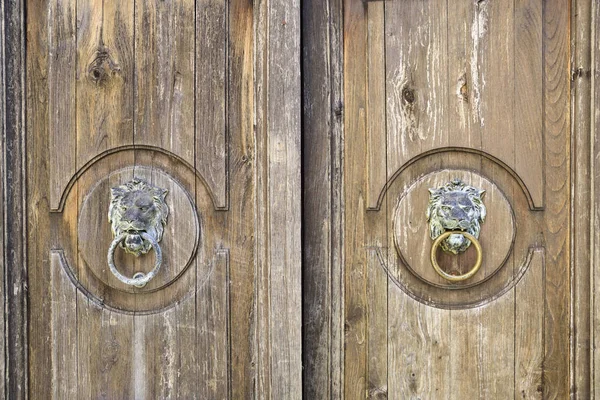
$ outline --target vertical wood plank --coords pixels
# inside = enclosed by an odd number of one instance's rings
[[[227,123],[231,132],[229,149],[231,161],[228,173],[231,183],[230,201],[233,206],[228,212],[225,224],[222,247],[229,247],[230,255],[230,320],[235,322],[230,325],[231,347],[231,395],[232,399],[243,398],[257,391],[258,383],[255,375],[258,368],[259,360],[256,331],[258,316],[257,310],[258,286],[259,243],[264,231],[260,230],[256,211],[250,213],[258,207],[258,198],[263,192],[259,190],[257,173],[265,160],[258,155],[258,134],[253,123],[259,123],[255,107],[255,96],[258,89],[253,85],[255,74],[255,58],[254,35],[258,36],[259,32],[255,31],[253,23],[256,11],[251,0],[234,0],[229,2],[229,50],[228,67],[230,71],[228,79],[229,107],[227,113]]]
[[[257,159],[263,160],[264,168],[258,174],[258,191],[259,195],[257,215],[264,227],[265,243],[259,243],[258,252],[263,259],[259,263],[260,282],[258,297],[259,324],[265,324],[258,334],[259,348],[267,346],[259,362],[258,374],[264,374],[258,385],[259,398],[275,398],[279,399],[298,398],[302,395],[301,380],[301,315],[301,311],[300,190],[300,104],[301,99],[300,74],[300,16],[299,1],[286,1],[276,0],[259,4],[256,28],[265,35],[257,41],[257,80],[257,113],[263,114],[257,129]]]
[[[514,0],[514,16],[514,109],[513,113],[515,142],[518,148],[515,152],[515,170],[524,178],[530,193],[536,205],[543,206],[545,172],[543,156],[544,147],[543,138],[543,45],[542,0]]]
[[[134,39],[134,1],[117,2],[98,0],[93,1],[77,0],[77,17],[78,21],[76,102],[77,128],[77,168],[81,167],[92,158],[105,150],[124,145],[133,144]]]
[[[58,252],[51,252],[50,257],[51,278],[50,282],[52,307],[51,311],[52,319],[51,326],[52,372],[51,391],[52,397],[57,399],[78,398],[77,355],[77,290],[66,274],[64,262],[61,258],[62,254]]]
[[[425,1],[407,1],[386,3],[385,12],[386,42],[385,54],[386,64],[387,127],[388,143],[388,178],[406,162],[424,151],[448,145],[448,138],[445,131],[447,106],[447,82],[448,67],[446,54],[447,46],[448,16],[446,12],[446,3],[440,0]]]
[[[544,126],[546,147],[545,164],[547,170],[546,191],[545,231],[546,253],[546,273],[545,344],[544,381],[543,398],[560,399],[569,397],[569,327],[570,315],[569,302],[571,276],[564,271],[569,270],[570,256],[570,178],[571,170],[569,160],[570,127],[569,120],[570,115],[569,42],[569,10],[561,1],[549,1],[544,3],[543,15],[545,44],[544,49],[544,111]]]
[[[198,329],[196,334],[198,357],[198,369],[199,377],[198,392],[199,398],[230,399],[230,359],[229,310],[229,253],[219,249],[215,254],[213,269],[209,277],[199,276],[198,280],[207,282],[198,282],[197,303],[196,316]]]
[[[194,1],[188,0],[161,2],[141,0],[135,0],[135,90],[135,132],[134,143],[139,144],[156,146],[174,153],[194,166],[195,66],[195,8]],[[226,68],[222,65],[216,69],[221,72]],[[223,164],[217,164],[221,169]]]
[[[450,389],[452,378],[451,367],[455,361],[451,359],[451,350],[454,346],[450,323],[450,311],[432,308],[415,302],[390,281],[388,285],[389,299],[389,321],[387,333],[389,344],[389,399],[421,398],[426,399],[440,399],[453,398],[454,393]]]
[[[514,291],[510,291],[498,299],[480,308],[452,311],[450,356],[451,372],[450,376],[451,384],[450,388],[451,398],[455,399],[474,398],[512,398],[514,394],[514,300]]]
[[[535,250],[528,271],[515,289],[515,352],[514,365],[515,387],[514,399],[542,399],[542,382],[544,359],[544,342],[543,327],[545,296],[544,287],[544,255],[542,250]]]
[[[331,231],[331,136],[332,102],[330,46],[329,41],[330,1],[326,1],[321,9],[322,2],[309,0],[302,3],[303,22],[302,26],[303,90],[302,190],[303,194],[302,209],[303,237],[302,316],[303,333],[302,337],[303,397],[310,398],[331,398],[330,384],[331,380],[330,360],[331,320],[331,248],[326,245],[332,242]]]
[[[341,0],[328,0],[323,8],[321,2],[307,1],[302,2],[303,82],[302,200],[303,248],[303,296],[302,311],[303,341],[302,357],[303,371],[303,396],[307,398],[340,398],[340,340],[343,336],[341,318],[340,272],[342,265],[339,259],[341,242],[340,235],[339,176],[342,171],[334,164],[342,156],[339,149],[342,108],[339,76],[341,69],[339,56],[341,52],[340,44]]]
[[[597,2],[580,0],[572,2],[571,25],[571,57],[572,61],[571,90],[572,107],[571,122],[571,159],[575,163],[572,172],[571,206],[572,219],[571,245],[572,257],[571,308],[573,315],[570,329],[571,333],[571,392],[578,398],[593,398],[593,343],[594,327],[593,322],[595,297],[593,293],[594,271],[598,268],[594,263],[594,243],[593,234],[595,227],[594,207],[597,200],[594,196],[594,108],[594,71],[598,71],[593,64],[597,56],[594,27],[594,8]]]
[[[477,2],[478,22],[478,38],[479,36],[477,67],[479,78],[479,88],[481,139],[480,149],[489,153],[496,155],[510,166],[514,166],[515,143],[514,118],[513,114],[514,102],[515,67],[514,54],[515,43],[514,20],[514,1],[501,3],[486,0]],[[498,140],[501,134],[502,140]]]
[[[591,301],[592,315],[590,323],[592,327],[590,340],[593,351],[591,355],[590,371],[591,379],[591,398],[600,398],[600,351],[596,350],[600,347],[600,333],[597,328],[600,324],[600,289],[597,284],[600,280],[600,269],[596,268],[600,259],[600,200],[598,196],[600,192],[600,170],[599,166],[600,154],[600,111],[598,107],[600,103],[600,77],[598,73],[600,69],[600,44],[598,40],[600,36],[600,5],[592,1],[591,18],[591,28],[590,43],[592,48],[591,69],[596,72],[591,74],[591,90],[590,119],[591,125],[590,129],[591,141],[591,161],[590,166],[592,182],[590,196],[592,200],[592,206],[590,226],[591,242],[590,264],[593,268],[590,281],[592,297]]]
[[[363,246],[365,242],[364,221],[366,177],[366,153],[364,149],[366,130],[365,116],[367,103],[365,78],[367,65],[366,60],[367,27],[364,3],[358,0],[345,0],[344,5],[344,98],[346,112],[344,114],[344,159],[349,161],[344,162],[344,235],[344,262],[346,270],[344,277],[344,333],[345,337],[344,360],[344,390],[343,397],[347,399],[363,399],[367,392],[367,302],[366,293],[367,277],[365,253]]]
[[[8,251],[4,252],[3,262],[4,270],[4,318],[6,325],[4,331],[5,358],[4,397],[18,399],[27,398],[28,378],[28,319],[27,274],[28,270],[27,257],[27,237],[26,178],[25,119],[25,69],[26,65],[25,50],[26,37],[25,24],[25,3],[20,0],[4,1],[0,7],[0,30],[2,34],[0,41],[1,64],[0,83],[2,87],[2,125],[3,147],[1,151],[3,167],[3,210],[4,228],[3,245]]]
[[[224,0],[201,0],[196,2],[196,90],[195,147],[196,157],[195,164],[214,193],[217,207],[226,209],[228,205],[228,178],[227,173],[228,151],[228,139],[229,131],[226,124],[226,116],[229,100],[227,90],[228,58],[228,3]]]
[[[50,177],[49,170],[48,89],[46,78],[48,69],[48,15],[49,7],[41,7],[36,0],[27,1],[27,99],[27,151],[29,155],[27,166],[27,183],[28,203],[35,206],[28,207],[27,216],[29,225],[37,227],[27,231],[27,257],[36,267],[29,270],[29,325],[28,336],[30,341],[29,352],[29,394],[31,398],[43,398],[48,389],[48,384],[52,379],[52,359],[50,346],[39,345],[48,342],[51,330],[51,300],[50,289],[47,284],[50,280],[51,269],[48,254],[50,244],[48,233],[50,229],[49,200],[49,187]]]
[[[50,202],[53,208],[58,208],[63,190],[76,170],[76,147],[77,143],[76,122],[76,95],[77,51],[76,24],[76,0],[62,1],[49,2],[48,30],[49,52],[48,64],[49,108],[50,164]]]
[[[454,2],[446,1],[447,10],[448,42],[447,54],[448,74],[447,80],[448,88],[448,144],[453,146],[466,147],[478,147],[481,142],[481,133],[479,119],[479,99],[478,48],[480,40],[477,7],[473,2]]]
[[[377,208],[379,196],[387,181],[387,159],[386,152],[387,148],[386,127],[386,80],[385,72],[386,68],[385,45],[385,11],[383,2],[372,2],[367,5],[367,43],[366,47],[367,53],[367,115],[366,150],[368,154],[367,183],[367,204],[369,208]]]

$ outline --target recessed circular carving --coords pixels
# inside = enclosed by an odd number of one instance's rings
[[[186,191],[171,177],[160,170],[147,167],[138,166],[116,170],[97,182],[85,197],[80,209],[78,229],[78,244],[79,254],[84,266],[101,282],[110,288],[129,293],[140,293],[157,291],[169,285],[183,273],[193,260],[198,246],[199,234],[198,216],[193,203]],[[106,254],[114,239],[108,219],[109,204],[111,197],[111,189],[132,180],[135,176],[155,186],[169,190],[164,200],[170,210],[160,245],[162,252],[162,265],[156,276],[143,287],[137,287],[123,283],[112,274],[108,266]],[[137,256],[126,252],[118,245],[114,252],[114,260],[121,274],[127,277],[131,277],[138,273],[149,274],[155,267],[155,260],[151,252]]]
[[[393,215],[394,244],[403,263],[395,264],[398,268],[403,264],[416,276],[428,284],[444,289],[462,289],[481,284],[499,271],[505,263],[510,253],[515,237],[515,224],[510,204],[500,189],[489,180],[475,172],[460,170],[446,169],[430,173],[415,181],[398,199]],[[452,282],[445,279],[436,272],[431,263],[430,254],[433,242],[430,237],[426,214],[429,201],[429,189],[440,187],[457,178],[468,184],[485,190],[484,202],[487,208],[487,218],[481,226],[479,241],[483,250],[483,264],[475,275],[464,281]],[[466,252],[456,255],[437,250],[437,260],[443,271],[451,275],[462,275],[467,273],[477,261],[477,253],[472,245]],[[389,271],[398,276],[401,271]]]

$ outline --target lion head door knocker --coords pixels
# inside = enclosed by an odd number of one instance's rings
[[[133,180],[117,187],[111,188],[111,199],[108,213],[108,217],[114,238],[109,248],[107,257],[109,268],[116,278],[126,284],[141,287],[145,286],[158,272],[162,263],[162,252],[159,242],[161,241],[169,210],[164,200],[169,191],[154,186],[138,178],[134,178]],[[138,256],[148,253],[150,249],[154,249],[155,255],[155,265],[152,271],[147,274],[140,272],[136,273],[132,278],[127,278],[118,271],[114,263],[114,252],[118,245],[128,253]]]
[[[478,240],[480,232],[480,224],[485,220],[486,210],[483,200],[485,190],[467,185],[460,180],[456,179],[441,187],[429,189],[430,194],[429,203],[426,214],[429,225],[431,239],[434,240],[430,256],[432,265],[438,274],[447,280],[455,282],[468,279],[475,275],[481,266],[482,262],[482,249]],[[477,253],[477,258],[474,266],[467,273],[460,275],[452,275],[447,273],[440,268],[436,255],[437,248],[441,247],[443,251],[451,253],[456,255],[465,251],[472,244],[476,247]]]

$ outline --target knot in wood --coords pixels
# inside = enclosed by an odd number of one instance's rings
[[[90,63],[87,70],[88,78],[93,82],[98,85],[104,84],[114,75],[120,71],[120,67],[113,61],[107,49],[105,48],[101,48],[97,50],[94,59]]]
[[[414,90],[411,89],[407,87],[404,87],[402,91],[402,96],[405,101],[409,104],[412,104],[415,100],[415,95]]]

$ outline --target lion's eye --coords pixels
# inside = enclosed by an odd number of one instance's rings
[[[148,207],[146,206],[142,206],[139,208],[141,211],[145,211],[144,212],[148,210]]]

